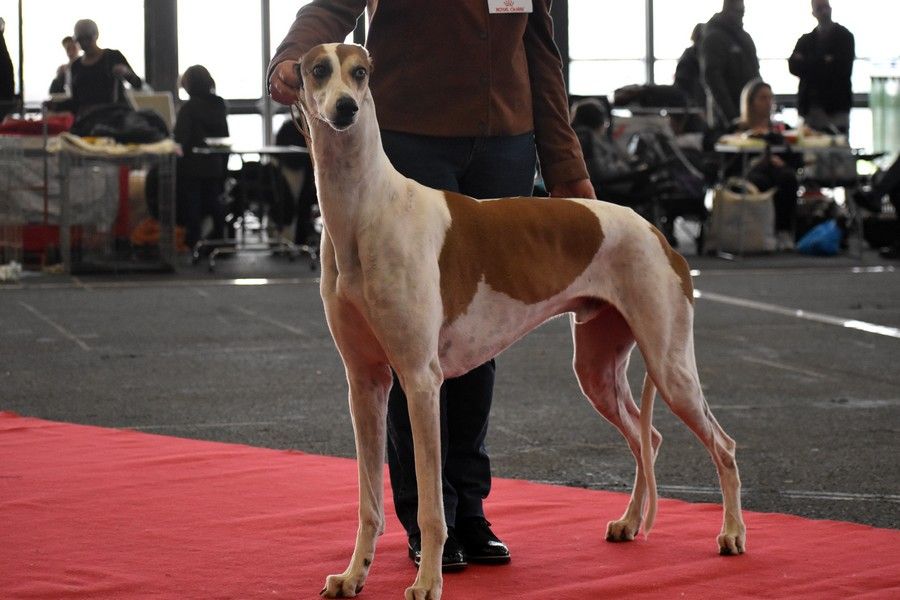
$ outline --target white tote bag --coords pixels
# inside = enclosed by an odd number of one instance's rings
[[[762,193],[752,182],[738,178],[731,178],[715,189],[705,249],[711,252],[721,252],[742,254],[772,252],[776,250],[776,241],[774,231],[775,213],[773,201],[775,188]]]

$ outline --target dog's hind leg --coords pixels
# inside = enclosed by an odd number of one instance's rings
[[[575,349],[574,368],[582,391],[598,412],[618,429],[625,438],[636,462],[636,469],[631,498],[622,518],[608,523],[606,537],[610,541],[632,541],[641,527],[643,508],[647,498],[647,484],[641,459],[640,412],[634,402],[627,378],[627,366],[635,341],[630,328],[620,313],[613,306],[606,306],[590,321],[578,324],[572,322]],[[653,459],[658,451],[663,437],[655,430],[651,431]]]
[[[641,314],[632,315],[634,323],[641,323],[642,331],[636,335],[649,372],[662,397],[674,412],[695,434],[707,449],[716,467],[723,496],[723,526],[717,541],[721,554],[742,554],[745,547],[746,529],[741,515],[740,481],[735,455],[735,442],[726,433],[712,414],[701,388],[695,359],[692,328],[693,316],[691,308],[684,298],[670,299],[668,305],[660,304],[649,308]],[[667,319],[659,319],[660,315],[668,315]]]

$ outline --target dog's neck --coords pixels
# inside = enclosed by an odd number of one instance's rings
[[[399,175],[392,167],[383,149],[373,102],[369,94],[361,104],[357,123],[345,131],[338,132],[320,119],[310,119],[309,124],[319,205],[323,220],[333,239],[353,239],[362,212],[379,210],[379,204],[388,196]]]

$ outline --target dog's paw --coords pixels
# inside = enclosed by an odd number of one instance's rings
[[[338,575],[329,575],[326,579],[325,587],[321,590],[320,595],[325,598],[352,598],[357,596],[363,589],[364,581],[363,577],[356,577],[350,576],[345,573]]]
[[[440,585],[434,586],[424,586],[419,584],[416,584],[406,589],[404,597],[405,600],[440,600],[442,588]]]
[[[734,555],[743,554],[745,550],[746,536],[743,531],[735,534],[729,533],[723,531],[717,538],[717,542],[720,555]]]
[[[633,541],[640,527],[640,522],[634,522],[622,519],[621,520],[611,521],[607,524],[606,540],[610,542],[618,542]]]
[[[606,542],[629,542],[634,541],[634,537],[641,528],[641,521],[630,521],[626,519],[620,519],[617,521],[610,521],[606,526]]]

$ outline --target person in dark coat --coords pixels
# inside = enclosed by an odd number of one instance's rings
[[[15,82],[13,65],[10,56],[4,37],[5,25],[5,21],[0,17],[0,121],[7,114],[13,110],[16,101],[15,90]]]
[[[683,91],[693,106],[705,106],[706,100],[706,94],[701,77],[700,60],[700,48],[704,23],[697,23],[694,28],[691,35],[692,45],[685,49],[677,64],[674,79],[674,86]]]
[[[222,198],[227,167],[227,157],[199,154],[194,151],[207,146],[206,139],[227,137],[229,133],[225,100],[215,94],[215,82],[206,68],[200,65],[195,65],[188,68],[181,78],[181,85],[191,98],[182,105],[178,113],[174,130],[175,141],[182,146],[183,156],[178,159],[177,172],[177,221],[186,228],[185,244],[192,247],[201,239],[203,218],[209,215],[214,223],[209,238],[220,239],[224,236],[226,210]]]
[[[647,166],[640,164],[615,143],[609,133],[611,120],[608,108],[598,98],[585,98],[575,103],[572,108],[571,124],[579,140],[589,175],[597,197],[610,202],[633,207],[647,201],[649,195]]]
[[[759,63],[754,42],[751,37],[743,28],[744,0],[724,0],[723,9],[712,17],[704,27],[700,50],[700,62],[702,78],[707,100],[707,120],[712,129],[725,130],[740,114],[739,102],[742,90],[748,82],[759,77]]]
[[[855,57],[855,41],[852,32],[832,20],[832,12],[829,0],[811,0],[812,12],[819,23],[816,28],[800,37],[789,60],[789,71],[799,78],[798,104],[799,113],[810,127],[821,131],[846,134],[849,129],[849,115],[852,102],[851,76]]]

